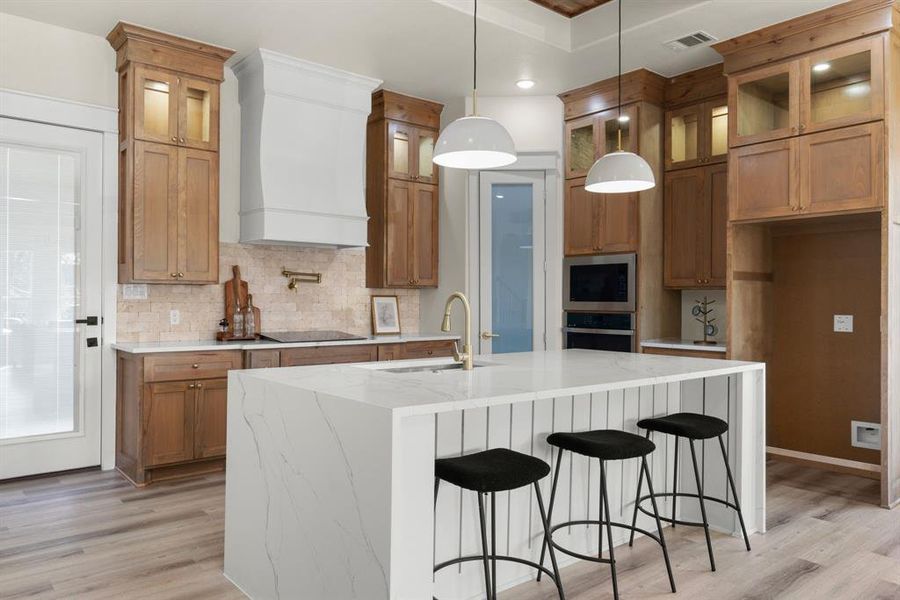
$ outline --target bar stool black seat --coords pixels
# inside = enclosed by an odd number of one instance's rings
[[[656,418],[643,419],[637,423],[638,427],[647,430],[647,439],[653,431],[675,436],[673,491],[654,494],[651,488],[649,495],[640,496],[636,504],[632,522],[636,521],[638,510],[646,514],[650,514],[641,504],[648,498],[653,499],[653,507],[656,512],[656,503],[654,497],[672,497],[671,518],[659,517],[673,526],[679,525],[703,527],[712,571],[716,570],[715,561],[711,541],[705,503],[709,501],[724,505],[736,511],[738,516],[747,552],[751,549],[723,437],[729,428],[727,422],[718,418],[702,414],[683,412]],[[699,472],[694,441],[718,438],[728,481],[735,502],[705,495],[703,489],[703,480]],[[681,438],[688,439],[696,485],[698,494],[677,492],[679,443]],[[696,498],[699,502],[702,522],[676,520],[676,505],[678,497]],[[630,544],[634,541],[632,533]]]
[[[619,599],[618,590],[616,564],[612,535],[612,526],[631,530],[632,539],[635,532],[640,532],[654,540],[661,546],[672,593],[677,592],[661,524],[653,494],[652,481],[645,457],[657,448],[651,440],[631,433],[619,430],[595,430],[580,432],[560,432],[551,434],[547,439],[547,443],[558,448],[548,513],[548,522],[552,517],[563,452],[568,451],[598,459],[600,464],[600,491],[601,501],[598,520],[574,520],[552,525],[543,544],[540,561],[543,565],[545,551],[556,549],[576,558],[610,565],[614,598]],[[645,471],[655,514],[657,529],[656,534],[637,527],[634,520],[631,525],[611,521],[607,488],[606,461],[641,458],[640,474],[642,482]],[[591,556],[572,551],[553,541],[552,534],[557,530],[572,525],[596,525],[600,526],[598,556]],[[602,543],[604,525],[606,530],[609,558],[603,558]],[[640,482],[637,490],[640,497]],[[607,517],[604,521],[604,510]]]
[[[459,487],[477,492],[482,546],[482,554],[462,557],[442,562],[434,567],[434,573],[450,565],[477,560],[483,561],[486,594],[487,600],[497,600],[496,564],[498,560],[518,563],[530,566],[550,576],[556,585],[560,600],[565,600],[555,555],[551,550],[552,571],[543,566],[543,554],[541,564],[517,557],[496,555],[496,514],[495,493],[533,485],[546,537],[549,526],[538,482],[550,473],[550,466],[541,459],[504,448],[497,448],[458,457],[439,459],[435,461],[435,508],[440,483],[442,479]],[[484,501],[482,495],[490,495],[491,511],[491,546],[488,552]]]

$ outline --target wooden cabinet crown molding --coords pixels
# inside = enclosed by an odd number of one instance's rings
[[[822,10],[786,21],[715,44],[711,47],[724,57],[724,73],[729,74],[759,66],[774,63],[836,44],[890,30],[898,16],[894,0],[852,0]]]
[[[382,89],[372,93],[372,110],[368,118],[369,122],[385,119],[404,122],[437,130],[440,130],[440,116],[443,109],[443,104],[432,101],[402,94],[388,90]]]
[[[107,34],[107,40],[117,53],[116,69],[120,70],[130,62],[137,62],[178,71],[186,72],[220,82],[224,80],[224,62],[234,54],[234,50],[228,49],[154,30],[125,22],[120,22]]]
[[[610,109],[618,106],[618,79],[614,77],[561,93],[558,97],[564,102],[564,119],[568,120]],[[664,105],[666,78],[646,69],[639,69],[622,75],[622,105],[643,101],[660,106]]]
[[[668,79],[664,91],[665,108],[670,109],[700,102],[722,96],[727,95],[727,79],[724,72],[722,62],[681,74]]]

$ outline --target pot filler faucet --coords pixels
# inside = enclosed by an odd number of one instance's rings
[[[459,292],[455,292],[448,297],[446,302],[444,315],[441,327],[442,332],[449,332],[451,328],[451,308],[455,299],[459,299],[463,305],[465,318],[464,341],[461,354],[459,350],[458,343],[454,340],[454,357],[455,361],[460,362],[464,370],[473,370],[473,359],[471,345],[471,311],[469,301],[463,293]]]

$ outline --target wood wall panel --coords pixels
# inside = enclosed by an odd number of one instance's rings
[[[773,350],[768,372],[768,445],[826,456],[879,464],[879,451],[850,447],[850,420],[876,422],[880,421],[880,231],[873,227],[867,230],[820,233],[777,234],[773,236]],[[832,332],[834,314],[848,314],[854,317],[854,333]]]

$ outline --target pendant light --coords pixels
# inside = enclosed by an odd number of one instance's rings
[[[623,118],[622,111],[622,6],[623,0],[618,0],[618,137],[617,151],[605,155],[596,161],[589,171],[585,183],[585,191],[597,193],[625,193],[642,191],[655,187],[655,179],[652,169],[644,159],[635,153],[622,151],[622,124],[627,121],[627,117]]]
[[[472,115],[457,119],[448,125],[441,133],[437,141],[433,156],[433,162],[441,166],[452,168],[476,170],[501,167],[514,163],[517,159],[514,143],[511,136],[503,126],[492,118],[477,116],[477,0],[476,0],[473,15],[473,108]]]

